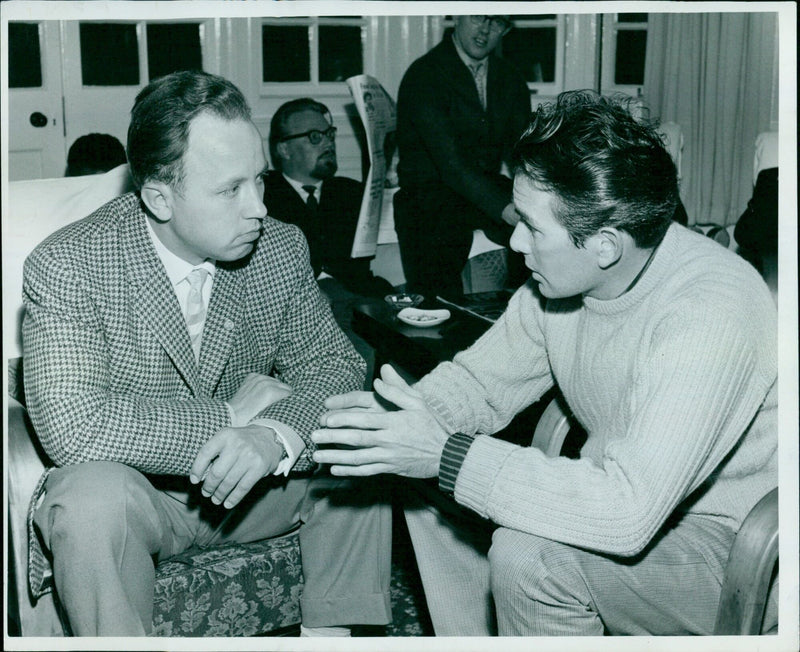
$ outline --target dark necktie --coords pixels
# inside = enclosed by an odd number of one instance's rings
[[[305,185],[301,187],[308,193],[308,196],[306,202],[309,212],[312,217],[317,217],[319,205],[317,199],[315,195],[316,187],[312,185]]]

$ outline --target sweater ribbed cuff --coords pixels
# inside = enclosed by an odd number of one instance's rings
[[[448,438],[443,449],[440,461],[439,474],[439,489],[447,494],[452,495],[455,490],[456,479],[468,451],[474,440],[474,436],[468,435],[461,433],[455,433]]]

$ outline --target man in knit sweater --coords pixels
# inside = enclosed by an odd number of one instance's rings
[[[777,484],[777,322],[774,304],[763,281],[746,262],[709,239],[670,221],[678,198],[675,168],[652,128],[634,120],[624,104],[584,92],[571,92],[540,108],[515,149],[514,205],[520,217],[510,245],[524,256],[533,280],[514,295],[505,314],[479,341],[410,387],[387,365],[372,393],[356,392],[328,399],[322,428],[311,436],[317,444],[343,444],[355,448],[318,450],[314,460],[330,464],[334,475],[391,473],[418,478],[438,478],[440,493],[452,496],[462,512],[485,518],[483,531],[427,506],[406,509],[436,634],[485,635],[497,631],[502,635],[707,634],[713,631],[723,569],[736,532],[752,506]],[[556,383],[574,415],[589,435],[578,459],[549,458],[535,448],[517,446],[491,436]],[[766,621],[773,625],[775,601],[771,599]]]

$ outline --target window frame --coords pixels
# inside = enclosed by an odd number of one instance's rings
[[[600,37],[602,50],[602,61],[600,75],[601,92],[605,94],[614,93],[622,93],[637,98],[642,98],[644,81],[640,84],[616,84],[614,80],[616,65],[616,56],[617,34],[621,31],[644,31],[647,36],[649,22],[619,22],[618,17],[619,13],[628,13],[630,12],[602,13],[602,28]]]
[[[327,26],[340,26],[359,27],[361,31],[362,74],[370,74],[367,54],[370,50],[372,37],[374,32],[374,25],[369,16],[294,16],[290,17],[266,17],[253,21],[252,41],[256,46],[253,60],[257,75],[257,84],[259,96],[263,98],[276,97],[294,97],[303,95],[318,96],[349,96],[350,92],[345,81],[320,81],[319,76],[319,47],[320,43],[319,28]],[[304,81],[263,81],[263,50],[262,29],[263,25],[280,26],[304,26],[308,27],[309,62],[310,68],[309,72],[310,80]]]
[[[66,55],[76,57],[77,67],[74,71],[66,67],[65,77],[75,76],[77,79],[68,79],[68,85],[74,85],[78,88],[89,89],[117,88],[122,89],[142,88],[150,84],[149,61],[147,47],[147,25],[152,24],[178,24],[189,23],[198,25],[202,65],[204,71],[214,72],[214,53],[210,50],[215,50],[216,46],[208,36],[214,33],[212,26],[214,19],[208,18],[182,18],[172,19],[159,19],[130,20],[122,19],[80,19],[64,21],[63,32],[63,39]],[[137,41],[137,52],[139,71],[139,83],[127,85],[88,85],[83,83],[82,70],[80,33],[79,26],[83,23],[125,24],[135,26]]]

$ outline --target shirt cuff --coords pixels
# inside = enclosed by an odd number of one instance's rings
[[[305,449],[305,443],[301,437],[289,426],[283,423],[271,419],[259,418],[249,422],[252,424],[266,427],[271,429],[275,432],[277,437],[283,445],[287,455],[286,457],[282,459],[273,473],[273,475],[282,475],[287,476],[299,457]]]
[[[448,495],[454,495],[456,480],[467,453],[474,440],[474,436],[461,433],[455,433],[448,438],[443,449],[440,461],[439,470],[439,489]]]

